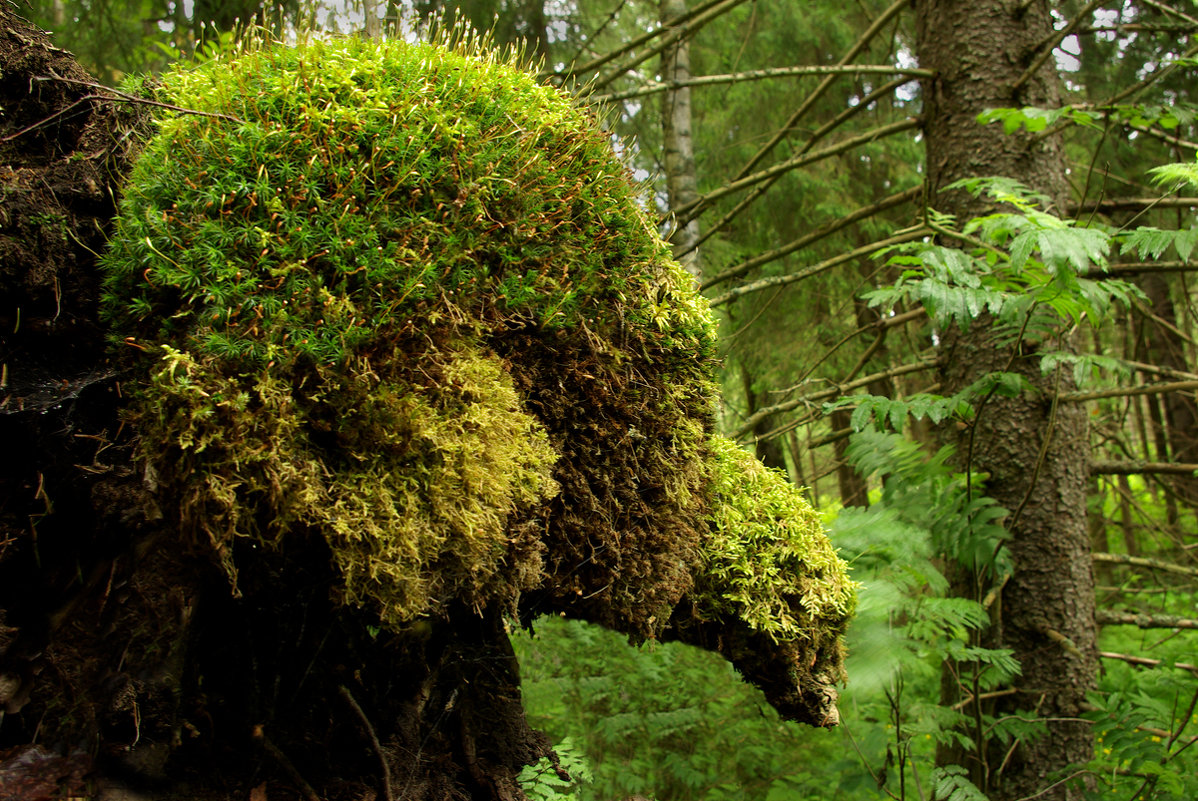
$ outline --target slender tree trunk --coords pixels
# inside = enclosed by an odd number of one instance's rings
[[[1142,318],[1142,331],[1138,341],[1141,346],[1140,360],[1161,367],[1184,371],[1191,369],[1185,354],[1185,343],[1179,334],[1178,319],[1166,276],[1148,273],[1137,282],[1146,295],[1155,318]],[[1191,398],[1181,393],[1173,393],[1150,402],[1160,461],[1198,462],[1198,409]],[[1168,479],[1177,497],[1167,496],[1166,500],[1170,526],[1178,524],[1178,499],[1193,511],[1198,511],[1198,479],[1187,475],[1178,475]]]
[[[1014,399],[993,398],[984,404],[973,427],[948,435],[973,474],[988,474],[984,490],[1012,512],[1008,519],[1014,573],[1003,589],[987,644],[1012,649],[1023,668],[1011,694],[984,711],[999,716],[1021,713],[1044,721],[1047,733],[1012,750],[994,741],[980,743],[973,754],[942,750],[941,761],[964,761],[974,781],[996,801],[1030,797],[1063,801],[1080,795],[1063,785],[1052,786],[1050,775],[1071,763],[1089,760],[1093,745],[1087,726],[1078,720],[1086,691],[1094,686],[1096,663],[1093,578],[1085,510],[1087,444],[1085,411],[1080,404],[1052,404],[1052,394],[1071,388],[1068,374],[1041,376],[1035,346],[1028,342],[1017,353],[996,344],[985,320],[963,333],[945,331],[941,392],[949,395],[987,372],[1006,370],[1021,372],[1034,390]],[[975,117],[986,108],[1029,105],[1055,107],[1060,103],[1052,60],[1018,88],[1013,88],[1053,29],[1047,2],[916,0],[917,51],[921,66],[937,70],[937,77],[926,84],[924,101],[928,180],[933,207],[963,219],[991,210],[964,193],[943,191],[947,184],[962,177],[996,175],[1012,177],[1049,196],[1060,208],[1065,195],[1064,162],[1060,143],[1054,137],[1040,140],[1024,135],[1005,136],[995,128],[978,125]],[[957,682],[946,681],[948,702],[960,701]]]
[[[674,210],[689,205],[699,198],[691,128],[692,122],[691,89],[684,86],[666,92],[663,96],[662,122],[663,126],[664,160],[669,207]],[[698,278],[701,271],[698,250],[694,247],[701,235],[698,220],[693,219],[674,231],[670,239],[676,253],[684,253],[681,259],[684,267]],[[663,54],[662,80],[666,82],[685,82],[691,78],[689,42],[684,38]],[[661,0],[660,17],[663,23],[687,12],[686,0]]]

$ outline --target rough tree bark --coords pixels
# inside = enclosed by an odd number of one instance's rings
[[[984,320],[963,333],[943,331],[942,392],[951,394],[987,372],[1006,370],[1022,373],[1035,389],[1015,399],[989,398],[973,427],[949,436],[974,473],[986,473],[985,491],[1012,512],[1008,519],[1014,573],[993,610],[992,645],[1012,649],[1023,667],[1013,694],[997,700],[986,712],[999,716],[1020,710],[1046,722],[1047,734],[1008,753],[999,744],[980,742],[977,754],[941,751],[941,761],[968,764],[974,782],[996,800],[1031,797],[1063,800],[1076,796],[1063,785],[1052,786],[1051,775],[1069,763],[1088,760],[1093,746],[1087,725],[1077,719],[1096,674],[1093,579],[1085,517],[1087,447],[1085,410],[1078,404],[1052,404],[1052,395],[1070,388],[1068,375],[1041,376],[1035,346],[1014,353],[995,344]],[[994,175],[1012,177],[1047,195],[1061,209],[1066,192],[1062,144],[1054,137],[1006,136],[975,121],[985,108],[1033,105],[1053,108],[1060,104],[1053,60],[1016,86],[1053,30],[1047,2],[917,0],[917,54],[922,67],[936,69],[937,77],[925,85],[924,104],[928,178],[933,207],[964,219],[991,210],[963,192],[947,192],[942,188],[958,178]],[[945,681],[949,704],[961,700],[956,681]]]

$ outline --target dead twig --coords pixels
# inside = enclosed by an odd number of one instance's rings
[[[381,774],[382,794],[385,801],[393,801],[391,785],[390,768],[382,746],[373,727],[365,713],[348,688],[343,685],[339,687],[339,694],[356,714],[365,729],[377,756],[381,767]]]

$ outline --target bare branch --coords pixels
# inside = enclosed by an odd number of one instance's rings
[[[1141,372],[1184,380],[1198,380],[1198,374],[1158,366],[1130,360],[1123,360],[1126,365],[1133,369]]]
[[[1198,381],[1192,380],[1149,385],[1137,387],[1119,388],[1090,392],[1075,392],[1065,393],[1059,396],[1060,400],[1065,401],[1078,402],[1117,397],[1164,394],[1170,392],[1194,390],[1198,388]]]
[[[1183,575],[1198,576],[1198,567],[1185,566],[1154,559],[1117,554],[1096,552],[1092,554],[1093,561],[1097,562],[1115,564],[1125,564],[1140,567],[1144,567]]]
[[[580,66],[569,68],[561,73],[548,71],[541,74],[541,78],[556,78],[563,81],[574,76],[583,75],[595,71],[609,63],[633,51],[656,38],[665,34],[726,1],[727,0],[710,0],[701,3],[658,28],[648,32],[626,43],[621,47],[594,59]]]
[[[756,268],[776,260],[808,246],[856,222],[893,207],[918,198],[922,191],[922,185],[894,194],[871,205],[859,208],[848,214],[776,249],[762,253],[740,264],[727,268],[701,284],[701,290],[705,290],[719,284],[738,277]]]
[[[1100,658],[1119,660],[1135,665],[1150,667],[1167,666],[1198,673],[1198,665],[1182,662],[1170,663],[1166,663],[1162,660],[1136,656],[1106,651],[1099,651]]]
[[[922,121],[917,117],[910,117],[865,132],[829,147],[786,160],[759,172],[733,181],[701,197],[697,201],[674,211],[680,219],[687,215],[693,216],[692,210],[702,208],[717,200],[779,175],[848,151],[854,148],[919,126]]]
[[[742,296],[774,287],[783,286],[812,277],[842,264],[870,255],[878,250],[889,246],[919,239],[928,235],[929,231],[921,227],[914,230],[862,246],[853,250],[802,269],[794,273],[764,278],[735,288],[711,300],[710,305],[714,307],[726,304]]]
[[[1198,25],[1184,24],[1155,24],[1129,23],[1128,24],[1106,25],[1083,25],[1077,31],[1084,34],[1109,33],[1121,34],[1126,33],[1187,33],[1198,30]]]
[[[1131,209],[1136,210],[1149,207],[1166,208],[1189,208],[1198,207],[1198,197],[1117,197],[1094,200],[1080,204],[1073,202],[1067,204],[1066,211],[1069,216],[1077,216],[1087,212]]]
[[[867,386],[872,382],[936,368],[935,359],[921,361],[896,366],[880,372],[861,377],[851,382],[799,398],[762,408],[748,417],[744,423],[729,435],[731,439],[738,439],[750,432],[762,420],[774,414],[786,412],[805,405],[813,405],[848,393],[855,389]]]
[[[1198,271],[1198,263],[1177,261],[1162,261],[1160,262],[1134,262],[1111,265],[1104,268],[1095,268],[1079,273],[1079,277],[1098,280],[1126,275],[1135,275],[1145,273],[1189,272]]]
[[[1103,108],[1115,106],[1140,92],[1157,81],[1166,77],[1174,71],[1179,64],[1175,61],[1157,69],[1135,84],[1115,94],[1101,102],[1083,107],[1092,108]],[[1041,140],[1055,135],[1072,123],[1065,121],[1059,121],[1034,135],[1035,140]],[[1198,53],[1198,45],[1193,45],[1182,54],[1182,59],[1188,59]]]
[[[1152,7],[1168,16],[1173,16],[1191,25],[1198,26],[1198,20],[1188,15],[1181,11],[1159,2],[1156,0],[1142,0],[1143,4]]]
[[[706,11],[683,22],[662,28],[668,34],[655,45],[613,69],[606,77],[596,79],[593,85],[595,89],[603,88],[648,60],[673,46],[683,39],[690,37],[710,22],[747,0],[723,0]]]
[[[1142,629],[1153,628],[1180,629],[1198,629],[1198,620],[1171,615],[1152,615],[1102,610],[1097,610],[1095,617],[1097,623],[1101,625],[1134,625]]]
[[[1131,461],[1116,462],[1112,461],[1097,461],[1091,463],[1089,469],[1091,475],[1133,475],[1156,474],[1170,474],[1191,475],[1198,471],[1198,464],[1186,463],[1166,463]]]
[[[589,99],[600,102],[615,102],[638,97],[642,97],[682,88],[718,85],[760,80],[772,78],[823,75],[860,74],[889,74],[906,76],[910,78],[934,76],[933,71],[924,69],[904,69],[889,65],[851,65],[847,66],[801,66],[755,70],[736,73],[699,76],[684,81],[662,82],[653,82],[637,88],[616,93],[595,95]]]
[[[1011,91],[1015,92],[1034,76],[1065,38],[1074,32],[1104,0],[1093,0],[1079,11],[1068,25],[1056,32],[1038,47],[1039,52],[1036,58],[1011,87]]]
[[[873,90],[860,99],[859,103],[849,106],[814,131],[795,155],[801,156],[807,153],[821,140],[853,117],[868,109],[870,105],[909,82],[904,78],[899,78],[891,81]],[[696,248],[717,232],[721,230],[773,186],[780,176],[776,176],[757,186],[716,222],[707,226],[707,230],[696,244]],[[692,219],[702,212],[702,207],[697,207],[688,214],[686,219]]]
[[[787,137],[801,119],[827,90],[833,83],[835,76],[827,76],[800,105],[783,126],[775,134],[738,172],[733,180],[738,180],[748,175],[781,141]],[[897,0],[879,16],[837,63],[837,67],[848,65],[869,43],[888,22],[910,5],[906,0]]]

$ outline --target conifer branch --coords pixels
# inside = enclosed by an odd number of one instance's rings
[[[1190,33],[1198,29],[1198,25],[1184,24],[1157,24],[1130,23],[1126,24],[1106,25],[1084,25],[1077,29],[1079,33],[1087,34],[1108,33],[1120,34],[1129,33],[1168,33],[1177,34]]]
[[[1130,360],[1123,360],[1124,364],[1133,369],[1141,372],[1184,380],[1198,380],[1198,374],[1158,366]]]
[[[1132,556],[1121,554],[1096,552],[1092,554],[1093,561],[1102,563],[1121,564],[1149,568],[1182,575],[1198,576],[1198,567],[1185,566],[1149,558]]]
[[[724,270],[703,282],[700,289],[705,290],[719,284],[741,276],[750,271],[810,245],[858,221],[872,216],[882,211],[918,198],[922,191],[922,185],[896,193],[873,204],[859,208],[846,215],[778,248],[760,254],[744,262]]]
[[[830,87],[836,76],[829,75],[804,100],[783,126],[774,135],[741,169],[734,178],[735,181],[745,177],[784,139],[788,136],[800,120]],[[908,0],[897,0],[891,6],[881,13],[838,62],[836,66],[847,66],[859,54],[888,22],[909,6]]]
[[[1095,9],[1102,4],[1103,0],[1092,0],[1085,7],[1078,12],[1070,23],[1059,31],[1055,31],[1048,39],[1040,44],[1038,48],[1038,55],[1024,72],[1014,83],[1011,88],[1012,94],[1018,90],[1033,77],[1036,73],[1052,55],[1055,48],[1059,46],[1063,40],[1075,31],[1092,13]]]
[[[1128,209],[1141,209],[1149,207],[1164,208],[1189,208],[1198,207],[1198,197],[1116,197],[1093,200],[1082,203],[1071,202],[1066,205],[1066,213],[1070,216],[1077,216],[1084,213],[1099,211],[1108,211]]]
[[[1198,464],[1190,463],[1167,463],[1132,461],[1117,462],[1113,461],[1097,461],[1090,464],[1089,470],[1091,475],[1130,475],[1163,474],[1191,475],[1198,471]]]
[[[1153,8],[1161,12],[1167,16],[1173,16],[1193,26],[1198,26],[1198,20],[1178,10],[1156,0],[1142,0],[1143,4]]]
[[[1078,277],[1097,280],[1124,275],[1134,275],[1146,273],[1193,272],[1198,271],[1198,263],[1177,261],[1163,261],[1161,262],[1134,262],[1111,265],[1104,268],[1094,268],[1078,273]]]
[[[1193,629],[1198,630],[1198,619],[1193,619],[1172,615],[1153,615],[1103,610],[1097,610],[1095,618],[1097,623],[1101,625],[1134,625],[1142,629],[1154,628],[1177,629]]]
[[[1191,475],[1198,472],[1198,465],[1184,462],[1090,462],[1090,475],[1156,475],[1160,474],[1173,475]]]
[[[727,0],[707,0],[659,27],[628,42],[619,48],[596,58],[580,66],[572,67],[560,72],[547,71],[540,74],[542,78],[556,78],[563,81],[574,76],[590,73],[621,57],[630,53],[656,38],[671,31],[713,8],[722,4]]]
[[[1198,150],[1198,143],[1187,140],[1159,131],[1151,127],[1139,129],[1144,133],[1176,147],[1181,147],[1193,150]]]
[[[815,130],[795,155],[801,156],[807,153],[820,141],[853,117],[869,108],[871,104],[884,97],[908,82],[904,77],[890,81],[866,94],[857,104],[847,107],[832,119]],[[693,247],[698,247],[709,238],[722,229],[771,188],[781,176],[776,176],[757,186],[716,222],[705,226],[707,230]],[[684,218],[687,222],[702,213],[703,207],[699,206],[689,212]]]
[[[1142,91],[1157,81],[1166,77],[1174,71],[1179,64],[1175,61],[1157,69],[1135,84],[1123,90],[1116,93],[1102,102],[1087,105],[1092,108],[1109,108],[1117,105]],[[1065,121],[1059,121],[1054,124],[1035,134],[1034,139],[1038,141],[1055,135],[1072,123]],[[1187,49],[1182,55],[1181,59],[1188,59],[1198,54],[1198,44]]]
[[[693,36],[699,29],[747,0],[722,0],[703,13],[692,17],[681,23],[676,23],[662,27],[661,31],[668,34],[650,48],[613,69],[606,77],[596,79],[593,85],[595,89],[603,88],[651,58],[667,50],[683,39]]]
[[[928,230],[921,227],[914,230],[862,246],[848,252],[801,269],[795,273],[765,278],[734,288],[710,301],[712,307],[724,305],[742,296],[770,288],[783,286],[812,277],[842,264],[870,255],[880,249],[893,245],[920,239],[928,235]]]
[[[821,75],[835,75],[882,74],[901,75],[910,78],[934,76],[933,70],[914,68],[905,69],[889,65],[836,65],[832,66],[799,66],[754,70],[735,73],[699,76],[679,81],[649,83],[637,88],[615,93],[595,95],[588,99],[600,102],[614,102],[666,92],[681,88],[729,84],[780,77],[795,77]]]
[[[867,144],[878,140],[919,126],[922,121],[917,117],[910,117],[865,132],[829,147],[786,160],[759,172],[730,182],[721,187],[702,196],[695,201],[674,211],[679,218],[690,218],[692,210],[704,207],[715,201],[761,182],[782,174],[848,151],[860,145]]]

